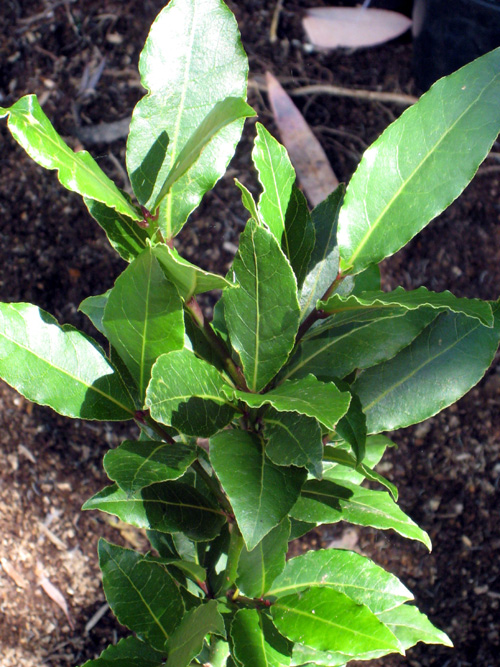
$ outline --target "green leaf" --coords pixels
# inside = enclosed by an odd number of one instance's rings
[[[494,322],[491,307],[487,302],[477,299],[457,298],[448,291],[438,293],[430,291],[424,287],[407,292],[401,286],[389,293],[379,292],[364,292],[362,297],[353,295],[346,297],[341,297],[335,294],[330,297],[326,302],[319,302],[318,307],[328,313],[336,313],[361,311],[366,307],[371,309],[378,308],[382,310],[388,307],[392,313],[393,306],[399,306],[405,310],[414,310],[424,307],[460,313],[470,317],[479,319],[485,326],[492,327]]]
[[[421,529],[398,507],[386,492],[367,489],[346,481],[339,484],[326,479],[321,481],[315,480],[309,480],[304,485],[299,499],[290,512],[291,516],[302,521],[318,523],[332,523],[342,520],[359,525],[370,526],[381,529],[392,529],[404,537],[422,542],[430,551],[431,547],[430,539],[426,532]]]
[[[234,285],[221,276],[207,272],[180,256],[176,249],[168,247],[165,243],[154,246],[152,251],[154,255],[159,262],[165,274],[172,283],[176,286],[179,293],[182,298],[187,301],[193,296],[204,292],[216,289],[224,289],[228,287],[234,287]]]
[[[205,637],[211,633],[225,637],[224,621],[217,608],[218,604],[215,600],[210,600],[187,613],[173,633],[168,643],[168,659],[165,667],[187,667],[191,664],[191,660],[197,656],[202,649]]]
[[[322,666],[333,667],[346,667],[346,661],[350,659],[348,655],[334,651],[319,651],[316,649],[296,643],[293,648],[291,667],[301,666],[314,667]]]
[[[465,188],[488,153],[500,130],[500,49],[496,49],[438,82],[384,132],[366,152],[347,189],[344,205],[340,213],[338,236],[342,270],[356,273],[394,253],[403,246],[431,220],[445,209]]]
[[[323,651],[330,650],[348,654],[354,654],[376,649],[390,649],[401,651],[398,641],[392,633],[366,606],[354,601],[345,594],[326,587],[313,587],[307,590],[280,598],[271,607],[272,616],[275,624],[280,632],[292,640]]]
[[[355,276],[353,278],[354,285],[352,291],[352,295],[360,296],[367,291],[381,291],[381,276],[378,264],[372,264]]]
[[[266,129],[263,125],[257,123],[256,127],[257,133],[252,154],[252,158],[258,173],[263,190],[259,200],[258,208],[261,219],[267,224],[273,235],[279,243],[284,242],[283,251],[290,258],[290,249],[285,231],[285,218],[292,189],[295,179],[295,172],[287,153],[286,148],[279,143]]]
[[[288,543],[290,532],[290,521],[286,516],[278,525],[269,532],[253,550],[249,551],[243,546],[238,563],[238,575],[236,581],[236,585],[242,594],[250,598],[260,598],[269,590],[274,580],[282,571],[285,566],[286,555],[288,548]]]
[[[81,302],[78,308],[79,311],[84,313],[90,320],[94,326],[101,334],[105,335],[105,332],[102,320],[104,315],[104,310],[108,300],[111,290],[107,290],[104,294],[87,297],[85,300]]]
[[[363,463],[358,463],[356,458],[342,448],[327,446],[325,449],[324,458],[325,462],[334,462],[340,465],[357,471],[362,477],[371,481],[377,482],[386,488],[391,494],[396,503],[398,499],[398,491],[395,485],[378,473],[367,466]],[[325,478],[335,482],[342,481],[335,475],[338,470],[337,466],[324,474]],[[355,480],[351,480],[347,476],[346,481],[353,481],[357,483]]]
[[[108,239],[111,245],[125,261],[130,262],[147,246],[148,240],[154,231],[153,227],[147,228],[143,228],[132,218],[111,208],[100,202],[84,197],[84,202],[91,215],[105,232]]]
[[[263,445],[258,437],[246,431],[234,430],[225,430],[210,439],[210,459],[216,474],[232,505],[236,519],[248,550],[252,551],[268,533],[283,520],[298,497],[306,475],[302,469],[279,467],[266,458]]]
[[[99,510],[117,516],[123,521],[140,528],[170,533],[182,531],[191,539],[197,541],[211,540],[218,535],[225,520],[224,514],[207,498],[189,485],[182,482],[175,481],[151,485],[133,494],[128,494],[115,484],[104,488],[84,503],[82,510]]]
[[[373,435],[367,437],[365,445],[365,455],[363,459],[363,465],[372,470],[381,460],[387,447],[392,447],[396,445],[385,435]],[[347,481],[356,484],[361,484],[366,478],[363,472],[359,472],[354,469],[348,468],[344,465],[333,463],[330,461],[325,461],[323,475],[328,479],[338,482]]]
[[[315,243],[299,298],[301,319],[305,318],[314,308],[318,300],[322,298],[337,276],[339,267],[339,252],[337,244],[337,228],[338,216],[345,190],[345,186],[341,185],[312,211],[311,218],[315,233]]]
[[[161,11],[153,24],[140,59],[141,82],[149,92],[137,105],[133,114],[127,146],[127,166],[134,190],[141,204],[151,209],[169,173],[189,139],[217,103],[229,97],[245,98],[248,62],[240,42],[239,33],[234,16],[221,0],[186,0],[181,3],[171,3]],[[180,230],[191,212],[199,203],[202,197],[223,174],[241,134],[243,123],[242,118],[229,125],[212,140],[191,169],[174,184],[160,207],[159,225],[165,239],[171,238]],[[170,141],[161,165],[146,158],[161,136],[168,136]],[[162,141],[160,148],[167,142]]]
[[[229,97],[216,103],[189,138],[177,156],[173,165],[152,207],[153,211],[157,209],[175,184],[195,165],[204,150],[211,141],[215,137],[229,125],[239,120],[254,116],[256,112],[240,97]]]
[[[368,432],[372,433],[395,429],[425,420],[456,401],[479,381],[491,363],[498,346],[500,327],[490,328],[481,325],[477,320],[454,314],[443,313],[423,331],[412,343],[393,358],[366,371],[357,379],[353,386],[361,401],[366,415]]]
[[[303,536],[316,527],[316,523],[310,523],[299,521],[290,516],[291,530],[289,540],[290,541],[297,539]]]
[[[224,388],[230,389],[216,369],[202,359],[198,359],[191,351],[184,349],[160,356],[153,368],[151,381],[147,391],[146,402],[154,419],[164,424],[169,425],[188,435],[208,437],[224,427],[232,420],[235,410],[230,404],[224,392]]]
[[[401,316],[355,324],[346,324],[337,328],[332,322],[332,328],[313,338],[302,341],[281,378],[304,377],[311,373],[324,380],[344,378],[352,371],[369,367],[391,358],[403,348],[409,345],[435,317],[435,312],[431,309],[422,309],[415,312],[409,312]]]
[[[134,551],[121,548],[100,538],[98,549],[100,567],[102,571],[104,592],[109,605],[120,623],[126,626],[159,651],[164,652],[167,641],[184,614],[184,606],[175,581],[161,565],[145,560],[142,555]]]
[[[358,397],[352,393],[348,411],[336,425],[336,434],[350,445],[358,463],[362,461],[364,457],[367,431],[366,426],[366,417],[362,410],[362,406]],[[345,390],[347,387],[342,383],[338,382],[337,385],[340,390]]]
[[[233,646],[233,655],[242,667],[282,667],[290,664],[290,657],[291,649],[289,644],[278,632],[273,626],[269,619],[254,609],[240,609],[235,615],[231,625],[231,635]]]
[[[296,412],[316,419],[329,430],[334,430],[338,421],[347,412],[351,398],[350,392],[341,392],[333,382],[321,382],[312,375],[296,380],[287,381],[265,394],[253,394],[236,390],[230,392],[236,397],[251,407],[257,408],[269,403],[276,410],[280,412]]]
[[[86,419],[111,420],[124,420],[134,418],[135,407],[119,376],[95,341],[69,326],[61,327],[51,315],[31,304],[20,303],[0,304],[0,377],[31,401],[49,406],[62,415]]]
[[[35,95],[26,95],[9,108],[0,108],[0,118],[8,115],[8,126],[14,139],[19,143],[33,160],[45,168],[57,170],[59,180],[64,187],[81,195],[100,202],[136,220],[141,220],[141,216],[136,209],[105,174],[87,151],[75,152],[69,148],[56,131],[42,109]]]
[[[368,558],[351,551],[340,549],[327,549],[323,550],[310,551],[303,555],[288,560],[284,570],[274,582],[272,587],[268,592],[267,596],[280,598],[315,586],[328,587],[346,595],[357,603],[364,605],[376,614],[392,609],[413,598],[411,592],[393,575],[385,571]]]
[[[437,629],[429,620],[426,615],[420,612],[415,606],[405,604],[393,609],[378,614],[378,617],[396,636],[405,650],[420,642],[428,644],[442,644],[449,647],[453,647],[453,644],[448,636],[443,632]]]
[[[155,650],[147,644],[132,636],[120,640],[117,645],[111,645],[106,648],[96,660],[89,660],[81,667],[160,667],[163,663],[163,654]]]
[[[276,465],[306,467],[315,477],[322,478],[322,467],[323,445],[321,427],[315,419],[292,412],[278,412],[274,410],[268,410],[264,416],[265,436],[267,441],[266,454]]]
[[[246,381],[251,391],[260,391],[269,382],[285,363],[293,347],[299,323],[299,309],[296,292],[296,280],[289,262],[283,254],[275,238],[264,228],[251,219],[241,235],[238,252],[233,262],[232,273],[240,289],[225,290],[222,297],[227,325],[233,347],[240,356]]]
[[[250,214],[251,218],[261,225],[262,223],[257,207],[257,205],[252,194],[245,185],[235,178],[234,180],[235,184],[241,192],[241,197],[243,206]]]
[[[294,272],[299,290],[301,289],[307,274],[312,252],[315,244],[315,229],[312,222],[306,198],[299,188],[295,184],[292,188],[285,217],[285,229],[281,245],[282,249],[287,256]]]
[[[130,495],[151,484],[177,479],[183,475],[186,470],[196,458],[196,451],[192,448],[179,443],[172,444],[156,441],[132,441],[126,440],[117,449],[109,450],[104,457],[103,464],[108,477],[119,485],[122,490]]]
[[[174,285],[166,279],[151,249],[147,248],[132,262],[118,278],[109,295],[103,318],[103,324],[107,337],[129,370],[138,386],[141,400],[144,399],[153,364],[159,356],[173,350],[180,350],[184,345],[184,315],[181,301]]]

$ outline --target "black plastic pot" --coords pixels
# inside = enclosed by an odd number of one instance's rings
[[[450,73],[478,57],[500,45],[500,0],[414,0],[413,14],[414,68],[417,83],[424,91],[437,79]]]

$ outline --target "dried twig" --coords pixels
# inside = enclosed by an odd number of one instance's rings
[[[277,2],[273,14],[270,29],[270,42],[275,43],[278,39],[277,35],[277,31],[279,22],[280,15],[283,7],[284,0],[277,0]]]

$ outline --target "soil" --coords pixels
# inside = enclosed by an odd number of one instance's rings
[[[0,384],[0,667],[79,666],[125,632],[105,609],[96,556],[96,541],[101,535],[127,546],[145,546],[142,534],[98,514],[79,511],[83,502],[106,483],[101,463],[104,452],[130,434],[133,427],[66,420],[49,410],[29,403],[4,384]],[[454,649],[419,644],[404,657],[390,657],[369,664],[456,667],[469,665],[489,667],[500,664],[500,519],[499,515],[500,445],[500,367],[497,359],[481,383],[454,407],[418,426],[392,434],[399,447],[389,453],[380,468],[400,489],[402,508],[432,535],[433,554],[392,534],[337,525],[315,531],[294,549],[350,544],[400,576],[414,593],[419,607],[455,641]],[[56,128],[76,148],[83,138],[105,171],[124,187],[124,139],[90,145],[95,124],[126,119],[143,93],[137,73],[138,57],[153,18],[161,8],[164,0],[4,0],[0,13],[0,105],[8,106],[25,93],[36,93]],[[91,334],[95,332],[76,307],[85,297],[105,291],[124,267],[78,197],[61,188],[54,174],[37,167],[12,140],[3,123],[0,128],[0,298],[4,301],[30,301]],[[496,299],[500,282],[500,173],[493,155],[458,201],[399,253],[382,264],[384,287],[451,289],[456,295]],[[327,2],[287,0],[281,12],[276,42],[269,41],[275,1],[245,0],[232,5],[240,26],[254,81],[268,69],[287,87],[322,82],[353,88],[418,95],[411,68],[412,46],[408,35],[381,47],[350,52],[318,53],[308,49],[300,22],[304,7]],[[339,179],[348,181],[365,149],[404,108],[366,100],[317,95],[296,100],[324,147]],[[252,188],[256,185],[249,175],[251,130],[247,132],[228,173],[195,213],[179,239],[180,251],[208,268],[224,273],[229,266],[245,217],[232,181],[235,175]],[[249,100],[269,129],[276,132],[265,94],[252,86]],[[67,605],[67,615],[54,600],[58,592]]]

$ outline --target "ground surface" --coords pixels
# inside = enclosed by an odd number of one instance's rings
[[[123,632],[107,612],[86,631],[85,626],[104,603],[96,560],[96,542],[99,534],[127,546],[142,538],[138,534],[107,522],[102,515],[80,512],[81,503],[105,483],[100,463],[104,452],[123,438],[127,427],[69,421],[27,402],[2,383],[0,396],[0,667],[79,666]],[[404,658],[389,658],[376,664],[492,667],[499,664],[500,544],[499,492],[500,466],[500,367],[495,364],[478,387],[451,409],[421,425],[393,435],[400,448],[391,452],[381,468],[400,488],[402,507],[430,533],[435,548],[432,554],[389,533],[355,530],[350,535],[353,544],[399,575],[414,592],[419,605],[455,641],[455,650],[419,645]],[[0,9],[0,105],[7,106],[24,93],[36,92],[56,127],[76,147],[82,128],[127,117],[142,93],[135,66],[150,23],[163,4],[161,0],[128,1],[108,0],[4,0]],[[76,307],[84,297],[105,291],[124,267],[77,198],[60,187],[53,175],[33,165],[11,139],[2,123],[0,131],[0,300],[31,301],[53,313],[59,320],[92,331]],[[425,285],[436,290],[450,289],[458,295],[496,299],[500,284],[500,176],[491,157],[483,171],[450,210],[383,266],[384,287]],[[408,37],[375,49],[325,55],[304,51],[300,19],[303,7],[323,3],[287,0],[280,20],[277,43],[268,41],[274,1],[243,0],[235,7],[254,78],[269,69],[288,87],[304,83],[327,82],[349,87],[417,94],[411,71],[411,44]],[[297,101],[326,149],[339,179],[348,181],[363,151],[401,111],[401,107],[317,95]],[[252,187],[248,174],[250,139],[247,135],[228,174],[202,205],[180,240],[183,254],[222,272],[228,267],[244,218],[231,180],[235,176]],[[103,168],[123,186],[124,140],[89,146]],[[274,130],[265,95],[252,87],[249,99],[268,128]],[[341,525],[315,532],[310,538],[314,546],[331,544],[346,528]],[[65,597],[70,620],[48,595],[47,580]],[[101,76],[92,83],[92,75],[106,58]]]

